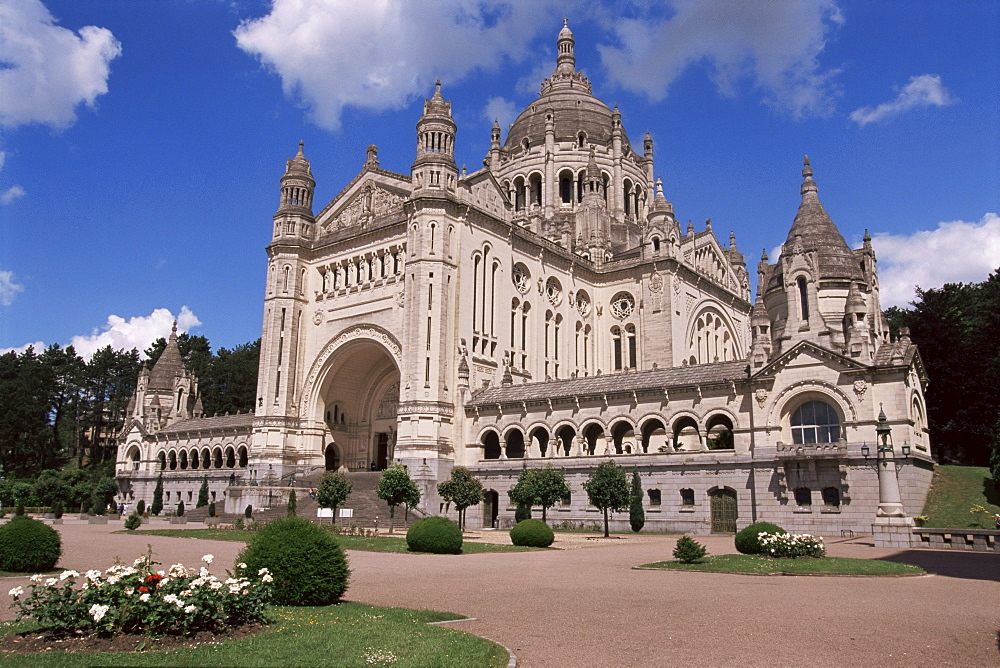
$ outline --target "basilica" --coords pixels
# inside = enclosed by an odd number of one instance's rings
[[[879,483],[872,461],[881,411],[895,449],[902,506],[911,515],[921,512],[933,469],[926,424],[925,375],[918,352],[905,331],[892,340],[880,309],[876,253],[866,232],[862,248],[851,249],[822,204],[808,157],[801,171],[801,202],[774,263],[765,255],[749,270],[731,232],[721,242],[709,220],[702,229],[680,225],[654,168],[654,144],[648,133],[635,145],[626,132],[621,112],[595,97],[589,79],[577,69],[572,31],[565,25],[558,34],[555,68],[535,99],[505,132],[495,123],[481,169],[469,172],[453,159],[458,129],[439,81],[416,123],[414,160],[407,173],[386,170],[370,145],[357,174],[329,203],[314,205],[315,183],[302,143],[285,167],[267,255],[261,356],[254,414],[202,416],[195,377],[185,369],[173,334],[162,357],[141,375],[118,451],[118,478],[129,496],[147,498],[161,473],[167,493],[186,500],[206,477],[216,499],[241,489],[240,498],[263,506],[262,486],[343,467],[356,472],[403,462],[422,491],[421,512],[444,512],[436,487],[457,464],[470,468],[486,487],[486,502],[468,511],[469,526],[510,526],[515,512],[507,493],[522,469],[550,465],[564,471],[572,492],[547,514],[557,526],[589,528],[601,517],[582,487],[590,472],[608,458],[641,476],[647,529],[691,533],[728,532],[760,519],[814,534],[870,530],[879,502]],[[614,515],[618,528],[627,528],[628,514]]]

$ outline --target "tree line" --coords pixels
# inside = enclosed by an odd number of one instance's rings
[[[917,288],[916,298],[907,309],[893,307],[885,311],[892,336],[898,337],[903,327],[908,327],[912,341],[917,344],[929,381],[927,392],[927,415],[932,447],[941,462],[986,466],[994,459],[994,480],[1000,480],[1000,346],[996,338],[1000,332],[1000,268],[981,283],[955,283],[928,290]]]
[[[12,479],[36,477],[42,471],[64,468],[73,461],[77,469],[99,469],[107,474],[112,474],[119,433],[126,422],[128,405],[134,394],[142,359],[138,350],[117,351],[108,346],[97,351],[88,361],[79,356],[72,346],[64,347],[55,344],[38,353],[31,347],[20,353],[12,351],[0,356],[0,476]],[[178,345],[188,367],[198,375],[202,404],[206,415],[251,411],[254,407],[260,340],[230,349],[222,348],[213,353],[206,337],[183,334],[178,337]],[[145,351],[146,364],[154,364],[167,345],[161,337]]]

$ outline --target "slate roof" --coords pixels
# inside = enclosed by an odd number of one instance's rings
[[[173,390],[175,378],[183,377],[186,371],[182,356],[177,343],[176,322],[163,352],[152,369],[147,386],[147,390]]]
[[[184,420],[171,424],[158,433],[164,434],[216,430],[245,429],[249,430],[252,425],[255,415],[251,412],[238,414],[217,416],[205,418],[195,418]]]
[[[501,403],[529,401],[589,395],[597,395],[646,390],[659,390],[665,388],[703,385],[745,378],[746,360],[728,362],[594,376],[583,377],[507,386],[493,386],[474,392],[468,406],[483,406]]]

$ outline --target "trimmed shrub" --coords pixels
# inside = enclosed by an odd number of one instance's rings
[[[510,531],[510,536],[512,544],[517,546],[540,547],[540,548],[549,547],[554,541],[554,532],[546,523],[539,520],[531,519],[527,519],[516,524]]]
[[[350,571],[344,552],[335,538],[326,531],[303,518],[289,517],[268,524],[259,530],[237,559],[237,563],[245,563],[245,568],[238,568],[238,574],[253,577],[263,568],[267,568],[274,579],[274,603],[281,605],[304,606],[321,606],[336,603],[347,590]]]
[[[204,477],[201,485],[199,489],[198,497],[196,505],[196,508],[200,508],[209,504],[209,489],[207,477]]]
[[[419,552],[424,552],[440,554],[459,554],[462,549],[463,539],[461,531],[456,523],[444,517],[432,516],[420,520],[413,524],[408,531],[406,539],[409,550]]]
[[[296,516],[297,503],[297,499],[295,490],[290,490],[287,505],[287,514],[290,518]]]
[[[18,502],[15,509],[15,517],[22,517],[26,516],[25,507],[22,502]]]
[[[124,527],[128,530],[134,530],[138,528],[142,523],[142,519],[136,512],[127,517],[124,523]]]
[[[738,551],[744,554],[762,554],[762,547],[758,538],[759,534],[763,533],[774,534],[782,534],[787,533],[782,527],[768,522],[757,522],[745,528],[737,533],[735,537],[735,546]]]
[[[136,512],[140,515],[144,514],[146,509],[145,500],[140,499],[137,504],[136,508]]]
[[[674,558],[684,563],[695,563],[704,557],[707,553],[706,548],[696,541],[688,536],[684,535],[679,538],[673,552]]]
[[[62,502],[57,499],[53,504],[51,510],[55,519],[61,519],[64,514],[64,510]]]
[[[519,523],[532,518],[531,510],[531,506],[526,504],[517,504],[515,511],[515,522]]]
[[[182,517],[184,516],[185,508],[184,503],[185,502],[181,501],[178,504],[176,514],[177,517]]]
[[[52,570],[61,555],[61,538],[58,532],[40,521],[26,517],[16,517],[0,528],[0,570],[15,572],[35,572]]]
[[[103,498],[96,493],[92,495],[91,502],[91,506],[90,515],[101,516],[106,515],[106,504]]]
[[[159,515],[163,509],[163,496],[164,496],[162,472],[158,477],[154,490],[153,500],[150,509],[150,513],[155,516]]]
[[[214,501],[208,504],[208,516],[213,518],[216,517],[216,505]]]
[[[247,520],[252,518],[252,513],[253,509],[251,504],[248,504],[245,509],[244,512],[244,516]]]

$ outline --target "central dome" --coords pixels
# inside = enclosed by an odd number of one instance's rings
[[[572,33],[565,24],[559,34],[557,67],[551,76],[542,83],[540,96],[520,114],[510,127],[504,147],[509,151],[523,148],[526,139],[531,147],[544,143],[546,124],[550,117],[554,120],[555,140],[559,142],[572,142],[602,146],[609,146],[615,121],[613,112],[607,105],[592,94],[590,82],[584,74],[575,70],[574,39]],[[622,130],[623,141],[628,145],[627,138]]]

